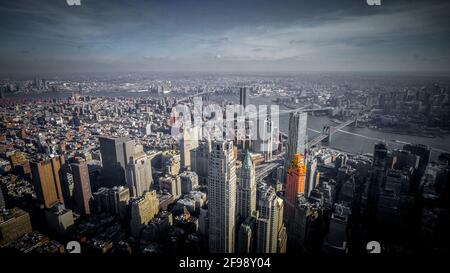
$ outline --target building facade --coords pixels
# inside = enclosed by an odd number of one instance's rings
[[[62,171],[64,164],[65,166],[65,161],[64,156],[56,156],[49,159],[31,163],[32,172],[33,180],[36,192],[38,198],[45,207],[46,208],[51,208],[54,204],[59,202],[64,204],[64,201],[62,185],[62,178],[63,180]]]
[[[235,253],[235,236],[236,228],[235,224],[236,218],[236,168],[232,141],[214,141],[212,145],[212,150],[209,162],[209,174],[208,179],[209,193],[209,250],[213,253]]]

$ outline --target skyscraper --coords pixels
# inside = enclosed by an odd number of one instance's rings
[[[139,197],[143,195],[145,191],[149,191],[153,181],[151,167],[151,161],[145,153],[142,146],[138,145],[136,148],[135,153],[131,156],[129,161],[126,167],[126,181],[130,191],[132,197]]]
[[[209,163],[209,155],[212,149],[210,140],[206,140],[201,142],[199,146],[191,151],[191,170],[197,173],[197,174],[199,178],[199,182],[202,184],[206,184],[206,181],[208,176],[209,168],[208,169]]]
[[[181,167],[185,169],[191,167],[191,151],[199,146],[197,129],[195,128],[186,128],[188,129],[184,129],[182,138],[180,141],[180,151]]]
[[[236,170],[233,149],[233,141],[214,141],[212,145],[212,151],[210,155],[208,183],[209,189],[209,248],[211,253],[234,253],[235,249],[235,228],[236,206]]]
[[[287,147],[287,157],[286,168],[288,167],[292,160],[295,154],[305,154],[306,147],[307,143],[307,133],[306,135],[307,127],[307,112],[295,112],[291,113],[290,112],[289,121],[288,145]]]
[[[99,137],[103,168],[103,175],[104,186],[109,187],[117,186],[121,185],[125,185],[126,181],[125,173],[126,169],[126,165],[129,161],[130,157],[134,154],[135,145],[134,141],[125,138],[121,138]]]
[[[255,251],[255,247],[256,229],[256,225],[257,217],[256,215],[254,216],[250,216],[246,218],[244,222],[239,226],[238,235],[237,249],[235,250],[239,253],[252,253]]]
[[[304,160],[304,156],[300,154],[295,154],[290,166],[289,165],[287,176],[286,192],[285,197],[286,204],[285,219],[293,219],[295,212],[295,207],[297,202],[297,198],[300,193],[305,194],[305,186],[306,166]]]
[[[375,217],[377,208],[378,201],[381,189],[384,183],[386,177],[388,166],[388,162],[390,159],[390,155],[388,151],[387,147],[385,143],[377,143],[374,147],[373,159],[372,166],[370,173],[369,183],[366,183],[366,187],[365,192],[363,196],[363,203],[365,203],[365,207],[366,216],[369,221],[375,221]]]
[[[80,213],[87,215],[91,213],[90,209],[92,197],[90,184],[89,173],[87,165],[85,161],[82,161],[78,163],[71,164],[74,186],[74,192],[76,205]]]
[[[258,135],[257,139],[253,141],[252,146],[252,150],[258,153],[263,153],[265,160],[269,160],[273,157],[273,152],[278,148],[279,140],[278,122],[275,122],[278,120],[272,120],[272,112],[273,110],[271,105],[266,111],[258,113],[259,117],[257,123],[257,131]]]
[[[330,221],[328,233],[325,238],[323,248],[324,253],[343,253],[347,250],[348,244],[347,232],[348,220],[351,213],[351,209],[342,204],[335,204],[334,212],[332,213]]]
[[[272,253],[285,252],[287,236],[286,235],[286,229],[283,223],[283,216],[284,204],[282,199],[277,196],[275,190],[271,187],[265,184],[258,185],[258,194],[257,209],[259,213],[257,220],[256,250],[257,253]]]
[[[240,87],[239,91],[240,103],[244,108],[248,105],[249,101],[249,95],[250,91],[249,88],[245,87]]]
[[[240,170],[240,174],[238,186],[237,207],[237,214],[239,222],[244,221],[248,216],[252,215],[252,212],[256,211],[256,179],[255,168],[252,161],[251,156],[248,150],[247,150],[242,166]]]
[[[308,202],[303,196],[298,199],[295,205],[295,216],[289,219],[288,234],[289,238],[289,251],[296,252],[304,251],[309,249],[311,240],[312,242],[317,233],[317,227],[321,222],[320,214],[322,209],[320,204]]]
[[[408,144],[403,147],[403,149],[411,152],[412,154],[417,155],[420,157],[419,165],[418,170],[418,176],[421,177],[425,171],[426,168],[429,162],[430,157],[431,153],[431,149],[428,146],[419,144]]]
[[[373,162],[373,166],[376,167],[383,169],[385,169],[387,166],[388,150],[386,144],[382,143],[376,143],[374,147]]]
[[[307,113],[303,112],[294,112],[290,114],[289,118],[289,122],[288,143],[286,148],[286,152],[285,165],[284,163],[285,170],[283,178],[284,178],[284,183],[288,182],[287,181],[287,172],[290,165],[293,159],[295,154],[304,154],[307,147],[307,137],[306,133],[307,127]]]
[[[49,159],[31,163],[33,181],[38,199],[39,199],[46,208],[51,208],[55,204],[59,202],[64,204],[64,200],[62,190],[62,185],[61,180],[63,179],[62,174],[62,168],[65,163],[64,156],[56,156]]]
[[[307,165],[307,170],[305,184],[305,197],[308,198],[309,196],[311,191],[315,188],[317,180],[320,175],[317,171],[316,173],[318,163],[317,158],[318,157],[314,156],[308,155]]]

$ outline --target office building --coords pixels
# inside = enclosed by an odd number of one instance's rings
[[[200,208],[199,217],[199,234],[205,237],[207,236],[209,232],[208,231],[209,224],[208,213],[208,207],[209,206],[205,205]]]
[[[168,153],[163,153],[162,158],[162,162],[163,172],[166,174],[173,176],[177,176],[180,172],[181,168],[180,159],[180,155],[179,155],[172,152]]]
[[[421,177],[424,173],[427,166],[429,162],[431,154],[431,150],[429,146],[418,144],[408,144],[403,146],[403,150],[410,151],[411,153],[420,157],[419,161],[418,172],[418,176]]]
[[[311,203],[306,200],[302,195],[296,204],[295,211],[295,216],[288,221],[294,222],[289,225],[289,229],[288,233],[289,239],[289,252],[304,252],[309,251],[314,243],[317,234],[321,232],[320,223],[321,225],[321,208],[320,204],[316,203]],[[313,191],[311,194],[315,193]]]
[[[318,165],[317,158],[314,156],[308,156],[307,165],[307,171],[305,179],[305,197],[308,198],[312,190],[318,185],[318,181],[320,177],[320,175],[317,171],[317,163]]]
[[[336,204],[330,220],[329,229],[324,241],[323,252],[333,254],[342,254],[346,253],[348,246],[348,240],[347,236],[348,232],[348,220],[351,213],[351,209],[343,204]]]
[[[252,151],[263,154],[264,156],[264,160],[268,160],[272,159],[274,151],[278,150],[279,142],[279,132],[277,119],[272,120],[272,116],[273,106],[269,106],[264,112],[260,111],[258,114],[257,129],[257,139],[253,141],[252,146]]]
[[[376,218],[378,201],[380,196],[381,191],[387,174],[388,167],[393,165],[388,163],[392,160],[390,154],[385,143],[376,143],[374,149],[372,167],[369,173],[369,183],[366,183],[366,187],[363,194],[362,201],[365,213],[368,220],[374,228],[374,223]]]
[[[288,166],[294,157],[295,154],[305,154],[305,150],[307,149],[307,112],[294,112],[289,114],[289,130],[288,135],[287,158],[287,162],[286,167]]]
[[[155,191],[151,191],[149,192],[145,192],[143,196],[136,198],[130,199],[131,213],[131,220],[130,224],[131,232],[133,236],[139,236],[140,232],[145,225],[149,223],[149,221],[153,219],[155,215],[157,215],[159,211],[159,201]]]
[[[128,217],[127,208],[130,198],[130,193],[129,188],[122,186],[117,186],[112,188],[101,188],[93,194],[93,208],[96,213],[108,213],[116,216],[120,219],[123,220]]]
[[[161,191],[166,191],[172,195],[174,200],[180,198],[182,193],[181,188],[181,181],[180,176],[174,176],[166,175],[164,176],[159,178],[158,183],[159,181],[159,186]]]
[[[248,106],[249,102],[250,90],[248,87],[240,87],[239,90],[240,106],[241,104],[244,108]]]
[[[6,205],[5,196],[4,198],[3,192],[0,186],[0,211],[5,209]]]
[[[181,184],[181,194],[186,195],[184,194],[188,194],[192,191],[198,188],[198,175],[194,172],[190,171],[186,171],[180,174]]]
[[[256,178],[255,167],[252,160],[249,152],[247,151],[241,167],[240,172],[239,181],[237,189],[237,215],[239,223],[243,221],[255,211],[256,211]]]
[[[64,207],[64,205],[60,203],[56,203],[55,205],[45,211],[46,218],[48,227],[51,231],[55,232],[58,234],[62,235],[66,234],[68,228],[74,224],[74,219],[73,214],[71,210]]]
[[[258,213],[257,224],[256,247],[256,253],[274,253],[285,252],[287,236],[286,235],[286,229],[283,223],[283,213],[284,207],[283,200],[277,196],[275,190],[271,187],[265,184],[258,185],[257,207]]]
[[[102,159],[103,169],[103,185],[106,187],[111,187],[118,186],[126,184],[126,166],[129,161],[130,157],[134,154],[135,149],[135,145],[134,141],[126,138],[99,137],[101,155]]]
[[[88,167],[85,161],[82,161],[78,163],[71,164],[73,181],[74,185],[74,193],[76,206],[79,212],[85,215],[92,214],[90,209],[92,198],[90,182],[89,175]]]
[[[181,167],[186,170],[191,168],[191,151],[199,146],[199,136],[196,127],[194,128],[185,128],[183,131],[183,136],[180,140],[180,155]]]
[[[235,224],[236,212],[236,168],[232,141],[214,141],[212,145],[212,151],[209,158],[208,194],[209,198],[209,249],[211,253],[234,253],[235,249],[235,232],[236,228]]]
[[[287,176],[286,190],[285,197],[285,206],[286,208],[284,217],[287,219],[293,219],[298,196],[305,193],[305,188],[306,166],[304,160],[304,156],[301,154],[295,154],[293,159],[288,169]]]
[[[1,247],[9,243],[14,241],[20,237],[28,233],[32,232],[32,228],[29,214],[26,212],[18,208],[13,208],[6,210],[0,210],[0,247]]]
[[[31,173],[31,171],[30,164],[27,158],[25,153],[16,151],[15,153],[10,156],[10,160],[12,169],[16,172],[23,175],[27,175]]]
[[[139,197],[143,195],[145,191],[149,191],[153,182],[151,165],[151,161],[149,157],[144,153],[142,145],[137,145],[135,152],[130,158],[129,162],[126,167],[126,176],[127,186],[129,187],[130,191],[132,197]]]
[[[55,204],[59,202],[64,204],[64,201],[62,185],[64,178],[62,174],[62,169],[65,164],[65,160],[63,156],[56,156],[49,159],[43,160],[36,162],[32,162],[31,165],[33,181],[38,199],[46,208],[51,208]]]
[[[208,175],[209,156],[211,152],[212,148],[211,144],[213,143],[209,140],[205,140],[201,142],[200,142],[198,147],[192,150],[191,151],[191,170],[198,174],[199,180],[199,182],[204,185],[206,184]]]
[[[255,249],[256,230],[257,220],[257,215],[254,210],[255,215],[247,217],[242,223],[239,227],[238,236],[237,249],[237,253],[254,253]]]

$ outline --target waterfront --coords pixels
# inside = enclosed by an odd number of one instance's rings
[[[445,135],[433,137],[424,137],[384,132],[380,130],[365,128],[355,128],[350,126],[344,129],[343,132],[336,132],[332,137],[330,147],[350,153],[357,154],[372,153],[374,144],[381,141],[385,141],[391,148],[400,148],[406,143],[418,143],[427,145],[433,148],[431,155],[432,159],[436,159],[440,153],[450,152],[450,135]],[[331,118],[324,116],[314,116],[308,115],[308,138],[312,139],[320,132],[325,125],[336,125]],[[175,94],[157,94],[145,92],[112,92],[95,92],[89,93],[86,95],[112,97],[119,97],[123,96],[130,97],[147,97],[156,98],[171,97]],[[20,99],[24,98],[29,99],[64,98],[70,97],[71,93],[67,92],[55,93],[48,92],[37,94],[22,94],[10,95],[9,98]],[[209,99],[218,103],[225,101],[237,103],[239,99],[237,95],[233,94],[210,95]],[[269,105],[273,103],[274,97],[270,96],[262,97],[255,97],[251,96],[251,103],[258,105]],[[280,114],[280,131],[288,133],[288,125],[289,113]],[[280,108],[281,111],[287,108]]]
[[[427,145],[433,148],[431,155],[432,160],[436,160],[440,153],[450,152],[450,135],[437,136],[432,138],[384,132],[379,130],[367,128],[357,128],[349,126],[345,128],[343,132],[337,131],[332,137],[330,147],[350,153],[356,154],[373,153],[373,147],[377,142],[384,141],[392,148],[400,148],[407,143],[422,144]],[[316,116],[308,115],[308,138],[312,139],[318,134],[316,131],[321,132],[324,125],[337,125],[332,119],[326,116]],[[251,97],[251,103],[258,105],[270,105],[275,97]],[[279,123],[282,132],[288,132],[289,113],[280,115]],[[212,96],[211,99],[219,101],[224,99],[229,101],[238,102],[238,97],[234,95],[226,95],[224,96]],[[297,106],[302,108],[302,105]],[[284,108],[280,108],[282,111]]]

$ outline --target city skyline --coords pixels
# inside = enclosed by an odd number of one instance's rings
[[[89,255],[106,254],[121,255],[164,254],[155,262],[167,268],[216,268],[274,269],[291,258],[298,264],[306,256],[359,256],[374,253],[397,254],[448,253],[450,249],[450,41],[450,2],[442,0],[344,0],[340,1],[270,0],[223,1],[196,0],[0,0],[0,64],[0,253],[9,255],[81,253]]]

